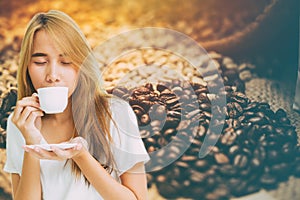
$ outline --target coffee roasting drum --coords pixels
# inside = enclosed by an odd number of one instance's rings
[[[68,8],[64,8],[57,0],[43,6],[38,0],[22,5],[14,1],[1,3],[2,8],[8,8],[0,16],[0,22],[8,24],[8,30],[0,31],[0,155],[0,199],[10,199],[11,188],[9,184],[9,176],[2,171],[5,160],[6,123],[8,115],[14,110],[17,94],[16,76],[18,53],[23,29],[16,21],[21,18],[25,25],[30,18],[28,11],[34,14],[34,10],[56,8],[65,11],[78,22],[97,53],[104,56],[99,58],[105,86],[109,93],[127,101],[135,112],[143,141],[151,159],[146,165],[149,193],[149,199],[243,199],[247,195],[255,195],[261,199],[300,199],[300,192],[296,189],[300,182],[300,149],[298,142],[300,123],[300,114],[292,109],[296,82],[298,42],[298,18],[299,6],[295,0],[272,0],[241,2],[237,0],[231,1],[201,1],[191,0],[181,6],[171,1],[135,2],[109,3],[105,0],[101,5],[96,1],[91,0],[83,4],[76,2]],[[129,51],[113,60],[104,59],[120,45],[116,43],[104,48],[96,48],[99,42],[125,30],[150,26],[169,28],[185,34],[208,50],[208,55],[200,59],[199,66],[195,66],[183,56],[170,51],[179,41],[174,42],[168,35],[160,36],[159,41],[165,44],[165,49],[149,48],[137,48],[133,51]],[[147,41],[153,39],[145,33],[133,39],[137,41]],[[201,157],[199,153],[202,147],[207,149],[206,155]],[[192,54],[191,48],[184,47],[185,54]],[[111,15],[105,13],[113,13],[115,18],[110,19]],[[212,62],[214,67],[207,65],[208,61]],[[196,67],[205,69],[199,73]],[[217,87],[222,83],[224,87]],[[99,12],[100,6],[103,12]]]

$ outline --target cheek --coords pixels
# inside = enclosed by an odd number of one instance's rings
[[[35,89],[38,88],[39,88],[40,85],[42,81],[42,75],[40,71],[36,70],[35,70],[30,66],[28,66],[28,73],[32,83]]]
[[[79,77],[79,74],[77,70],[70,70],[68,73],[68,83],[70,91],[69,90],[69,95],[71,95],[74,91],[77,85]]]

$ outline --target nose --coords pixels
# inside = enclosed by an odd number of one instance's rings
[[[47,82],[52,83],[59,82],[60,80],[59,75],[58,71],[59,73],[58,66],[54,63],[50,64],[49,64],[47,68],[46,79]]]

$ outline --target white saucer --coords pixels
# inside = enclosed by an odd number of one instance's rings
[[[57,147],[61,149],[68,149],[72,148],[76,146],[76,143],[62,143],[58,144],[46,144],[30,145],[25,145],[28,147],[32,149],[35,147],[38,147],[48,151],[52,151],[52,148],[50,147]]]

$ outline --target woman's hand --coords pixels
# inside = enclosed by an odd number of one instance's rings
[[[44,115],[42,110],[40,109],[40,105],[38,100],[38,96],[35,92],[33,95],[29,97],[25,97],[17,102],[16,105],[12,118],[12,121],[22,133],[25,140],[26,144],[39,144],[42,137],[40,130],[41,128],[41,117]]]
[[[23,148],[26,152],[30,153],[36,157],[40,159],[57,160],[64,160],[73,158],[78,156],[84,153],[88,149],[87,142],[87,141],[81,137],[77,137],[73,139],[72,138],[71,143],[77,144],[73,147],[68,149],[62,149],[58,147],[54,146],[49,146],[51,147],[51,151],[48,151],[44,149],[37,146],[33,148],[29,148],[28,146],[24,146]]]

